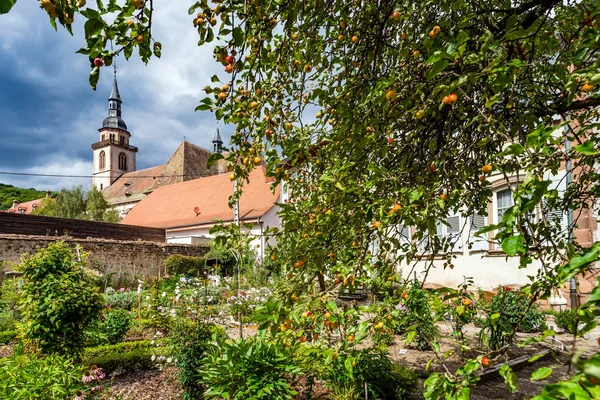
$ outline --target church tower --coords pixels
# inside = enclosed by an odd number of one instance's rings
[[[109,186],[124,173],[136,170],[136,155],[138,148],[129,144],[131,135],[127,129],[127,126],[121,117],[122,113],[121,108],[122,103],[118,89],[116,74],[116,67],[115,69],[112,90],[108,99],[109,105],[108,117],[104,119],[102,126],[99,130],[99,141],[91,145],[93,152],[93,184],[99,191]]]

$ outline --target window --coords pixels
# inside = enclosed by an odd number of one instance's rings
[[[103,142],[105,139],[105,134],[102,134],[101,139]]]
[[[125,153],[121,153],[120,152],[118,161],[119,167],[119,169],[122,170],[126,171],[127,169],[127,157]]]
[[[115,138],[115,134],[110,134],[110,140],[113,141],[114,141]]]
[[[103,185],[101,182],[100,186],[100,190],[103,190]]]
[[[124,144],[125,140],[125,137],[122,135],[120,135],[119,138],[119,142],[120,144]]]
[[[486,234],[480,236],[476,236],[477,231],[483,228],[487,225],[487,217],[476,213],[470,216],[470,222],[469,241],[471,244],[471,250],[489,250],[489,244],[486,238]]]
[[[99,168],[100,170],[104,170],[106,166],[106,155],[104,151],[105,150],[102,150],[99,155]]]
[[[506,189],[496,193],[497,205],[497,222],[500,222],[506,210],[514,205],[511,189]]]

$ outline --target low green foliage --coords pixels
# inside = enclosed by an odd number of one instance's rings
[[[107,341],[111,344],[115,344],[121,341],[125,336],[131,325],[132,317],[128,311],[120,309],[114,309],[105,314],[102,324],[104,333],[106,335]]]
[[[180,382],[185,392],[183,395],[183,400],[189,400],[201,398],[204,392],[204,387],[198,378],[198,370],[204,362],[208,343],[212,341],[214,334],[217,341],[223,341],[226,337],[224,329],[222,327],[194,321],[187,319],[177,319],[175,323],[170,335],[170,342],[172,349],[172,354],[175,360],[175,364],[178,368],[177,375]]]
[[[544,313],[540,311],[535,303],[529,295],[521,291],[512,289],[508,287],[504,288],[500,287],[497,293],[488,303],[483,305],[486,316],[483,322],[479,337],[480,343],[493,351],[500,351],[506,348],[514,339],[516,332],[525,332],[527,333],[544,331],[547,327],[545,320]]]
[[[169,256],[164,260],[165,274],[172,275],[200,276],[203,273],[206,260],[204,257],[197,257],[174,254]]]
[[[71,248],[64,242],[56,242],[40,250],[33,256],[24,256],[20,268],[23,273],[23,294],[21,298],[21,308],[23,312],[23,328],[24,338],[35,342],[44,353],[77,353],[84,344],[86,327],[97,319],[103,306],[101,296],[94,292],[93,287],[82,278],[82,269],[88,257],[84,253],[79,262]]]
[[[571,310],[562,310],[554,313],[555,322],[558,327],[567,331],[572,334],[575,334],[577,331],[577,327],[579,319],[578,316],[578,309],[573,309]]]
[[[12,341],[17,337],[18,333],[18,331],[14,330],[7,330],[3,331],[0,331],[0,344],[3,344],[8,343]]]
[[[262,338],[253,338],[230,341],[222,341],[210,346],[207,354],[206,361],[200,369],[201,382],[206,385],[205,398],[227,398],[237,400],[263,399],[267,400],[292,399],[296,392],[292,388],[291,384],[302,370],[292,362],[294,359],[290,351],[280,343],[267,341]]]
[[[81,380],[83,370],[67,357],[56,355],[50,355],[42,357],[36,354],[17,356],[6,358],[0,361],[0,399],[23,400],[38,399],[42,400],[59,399],[72,399],[78,391],[83,390],[84,386]]]
[[[156,367],[153,357],[158,353],[164,355],[168,351],[163,347],[157,347],[148,340],[120,343],[113,345],[106,345],[90,348],[86,348],[81,355],[81,363],[85,366],[90,366],[95,365],[101,368],[108,373],[115,371],[131,371],[152,369]]]
[[[436,340],[438,334],[438,330],[435,324],[434,314],[431,310],[427,290],[421,289],[419,281],[414,280],[408,292],[408,296],[405,300],[404,305],[408,312],[404,315],[405,323],[400,325],[406,327],[407,342],[413,342],[420,351],[431,349],[433,344]]]
[[[136,307],[138,302],[137,292],[133,291],[126,291],[122,292],[116,292],[112,294],[105,294],[104,299],[106,303],[110,308],[118,308],[126,310],[130,310]]]
[[[330,387],[353,387],[361,399],[365,397],[364,386],[366,382],[370,398],[379,398],[383,400],[403,400],[408,398],[415,388],[418,378],[414,370],[392,362],[387,356],[387,352],[376,349],[352,350],[347,357],[341,357],[332,363],[332,368],[324,378]]]

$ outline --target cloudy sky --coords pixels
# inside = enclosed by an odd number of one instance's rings
[[[73,38],[61,27],[56,33],[49,24],[47,16],[34,0],[20,0],[9,13],[0,17],[0,171],[49,174],[92,175],[92,158],[91,143],[99,140],[98,129],[106,116],[113,69],[103,69],[97,91],[93,91],[88,85],[89,64],[87,56],[74,53],[84,45],[82,24],[75,24]],[[163,43],[162,59],[154,59],[146,66],[133,56],[128,63],[122,57],[117,58],[119,88],[123,103],[123,117],[132,135],[131,144],[139,147],[137,158],[138,169],[165,163],[184,138],[203,147],[212,148],[211,140],[217,127],[213,113],[193,111],[203,96],[202,88],[210,83],[210,76],[222,70],[212,59],[212,48],[197,48],[198,36],[187,13],[188,1],[157,1],[152,34]],[[0,182],[43,190],[50,189],[54,190],[78,184],[91,187],[91,179],[8,176],[0,174]],[[232,129],[221,125],[221,132],[226,143]]]

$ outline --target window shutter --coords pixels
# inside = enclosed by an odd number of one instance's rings
[[[487,217],[475,213],[470,216],[469,242],[472,243],[471,250],[479,251],[480,250],[488,250],[489,246],[488,242],[482,237],[476,236],[476,232],[481,229],[487,225]]]
[[[567,214],[564,210],[556,209],[545,209],[545,216],[546,220],[550,222],[554,227],[556,224],[560,224],[561,233],[567,236],[568,228],[568,221]],[[556,175],[550,176],[551,183],[549,187],[550,190],[557,190],[559,193],[559,197],[563,197],[567,188],[566,177],[566,171],[561,171]]]

